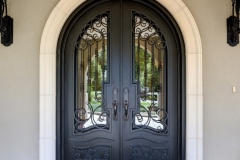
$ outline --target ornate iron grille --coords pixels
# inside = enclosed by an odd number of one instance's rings
[[[133,146],[132,149],[132,160],[168,160],[168,149],[154,149],[150,147],[144,146]]]
[[[74,148],[74,160],[110,160],[110,147],[108,146],[95,146],[97,147],[87,148]]]
[[[107,40],[109,29],[109,12],[105,12],[95,17],[95,18],[90,21],[82,31],[80,35],[76,45],[77,55],[77,67],[78,73],[77,78],[78,80],[77,105],[75,109],[74,128],[74,133],[82,133],[91,130],[95,128],[102,129],[109,129],[109,113],[106,111],[104,111],[104,103],[103,84],[107,77]]]
[[[165,39],[162,32],[158,26],[151,20],[146,16],[142,14],[137,12],[133,12],[133,31],[135,42],[135,78],[138,82],[139,86],[138,95],[138,102],[137,107],[140,111],[134,114],[134,118],[133,129],[148,129],[152,130],[161,134],[165,134],[168,132],[167,117],[168,119],[167,109],[165,105],[165,95],[164,97],[165,89],[164,85],[165,81],[165,71],[166,73],[165,64],[165,54],[167,51],[167,47]]]

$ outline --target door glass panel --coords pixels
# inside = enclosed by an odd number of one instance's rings
[[[166,98],[166,86],[165,88],[166,80],[166,58],[167,48],[165,39],[161,31],[152,20],[142,14],[133,11],[133,23],[134,41],[135,47],[134,51],[135,55],[135,79],[138,83],[138,105],[137,103],[138,112],[134,113],[134,129],[139,129],[143,128],[148,129],[164,134],[168,132],[167,120],[168,114],[167,115]]]
[[[76,45],[77,73],[77,100],[75,109],[74,126],[74,133],[80,133],[88,131],[92,129],[97,128],[108,129],[109,119],[108,112],[104,110],[105,106],[104,102],[103,85],[104,81],[106,81],[108,77],[107,72],[107,63],[108,59],[107,55],[107,43],[109,27],[109,16],[108,12],[106,12],[100,15],[99,15],[89,22],[86,26],[82,31],[80,35]]]

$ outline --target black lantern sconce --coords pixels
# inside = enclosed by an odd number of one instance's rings
[[[5,46],[10,46],[13,42],[13,19],[9,16],[7,14],[7,0],[0,0],[0,29],[1,39],[1,43]]]
[[[240,22],[239,17],[240,11],[239,13],[240,9],[240,0],[232,0],[232,16],[230,16],[227,20],[227,43],[231,46],[237,46],[235,45],[239,44],[239,35],[240,31],[239,24]]]

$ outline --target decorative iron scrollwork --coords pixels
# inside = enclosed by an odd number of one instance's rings
[[[133,128],[138,129],[143,128],[152,130],[165,135],[168,131],[168,127],[167,122],[168,115],[164,100],[164,77],[165,71],[164,67],[165,61],[165,55],[167,48],[167,44],[164,37],[162,32],[158,26],[154,22],[144,15],[137,12],[133,12],[133,30],[135,42],[135,71],[136,79],[139,85],[138,96],[138,104],[137,106],[139,111],[136,113],[134,113],[134,121]]]
[[[133,146],[132,149],[132,160],[142,160],[140,159],[149,160],[168,160],[169,158],[168,154],[168,149],[154,149],[150,147],[144,146]]]
[[[97,147],[87,148],[74,148],[74,160],[108,160],[112,159],[110,157],[110,147],[108,146],[95,146]]]
[[[109,129],[109,113],[106,111],[104,111],[105,106],[104,101],[103,84],[107,77],[106,71],[107,57],[107,40],[109,29],[109,12],[105,12],[95,17],[95,18],[90,21],[82,31],[80,35],[76,44],[77,56],[78,66],[77,64],[78,76],[77,74],[78,83],[77,106],[74,112],[75,117],[74,118],[74,133],[82,133],[90,130],[95,128],[102,129]]]

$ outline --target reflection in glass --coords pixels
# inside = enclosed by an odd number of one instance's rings
[[[80,133],[88,131],[95,128],[102,128],[107,129],[109,121],[108,113],[104,111],[104,106],[103,83],[107,78],[107,39],[109,27],[108,26],[109,16],[107,12],[98,16],[94,19],[85,27],[80,35],[79,39],[76,46],[77,50],[77,84],[78,88],[77,93],[77,105],[75,109],[74,128],[74,133]]]
[[[139,111],[136,113],[134,113],[134,129],[146,128],[163,134],[168,132],[167,123],[167,109],[165,105],[165,95],[164,97],[165,89],[165,59],[166,59],[165,54],[167,49],[165,40],[160,29],[149,19],[145,16],[139,13],[133,12],[133,19],[134,23],[133,30],[135,37],[135,78],[139,85],[138,98],[138,107]]]

